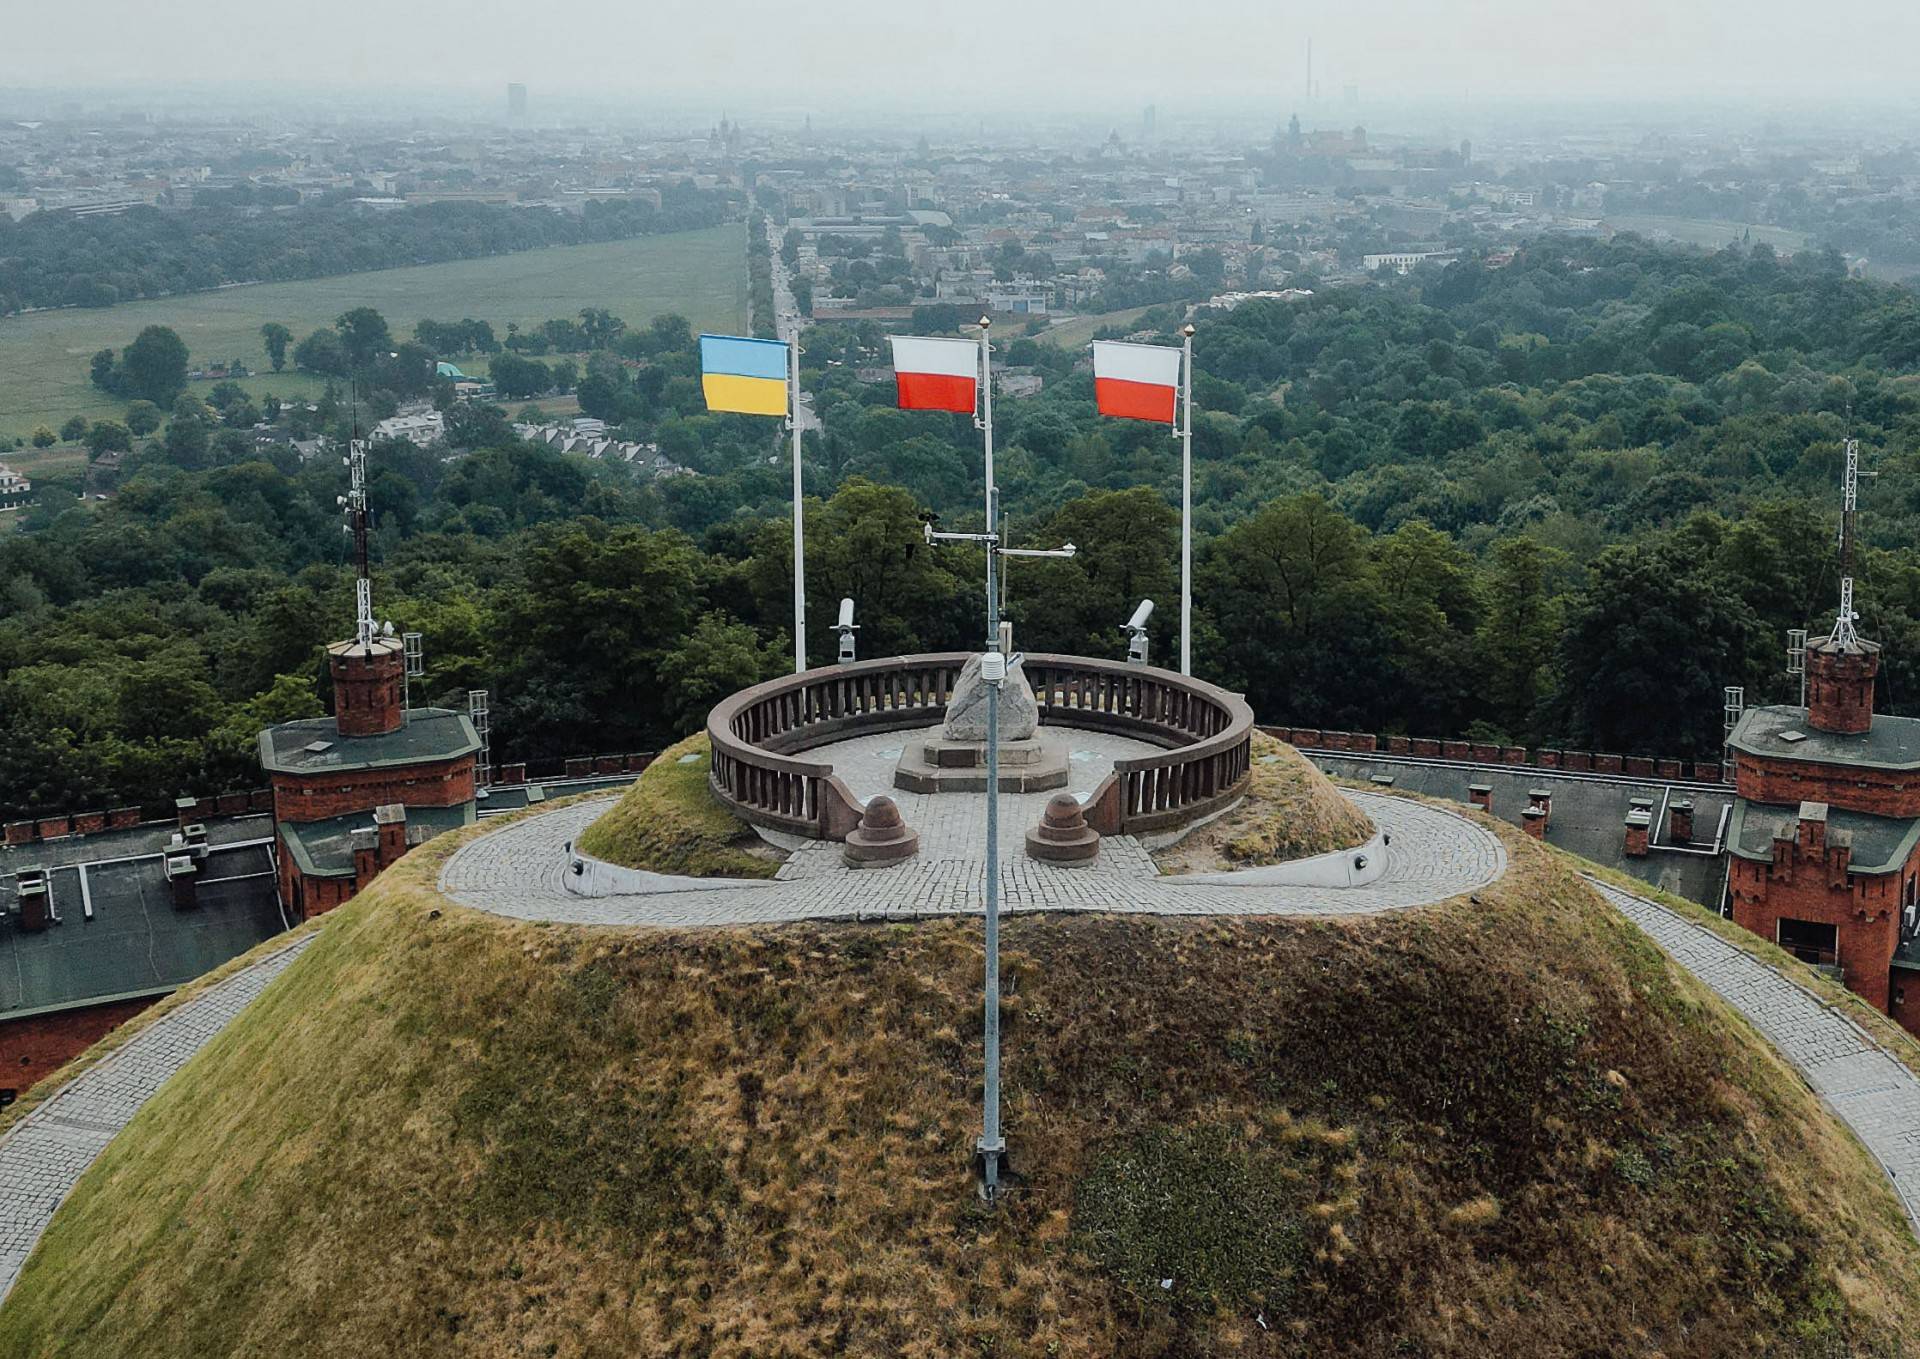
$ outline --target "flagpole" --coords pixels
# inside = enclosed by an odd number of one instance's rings
[[[789,422],[792,433],[794,630],[795,674],[807,671],[805,633],[805,585],[802,450],[797,327],[789,330]]]
[[[1190,322],[1182,328],[1184,371],[1182,438],[1182,502],[1180,667],[1182,675],[1191,675],[1192,543],[1192,442],[1193,339],[1195,328]]]
[[[1006,1149],[1000,1126],[1000,1015],[998,811],[998,717],[1000,682],[991,679],[987,686],[987,848],[985,876],[983,1126],[979,1146],[983,1195],[990,1206],[998,1200],[1000,1163]],[[986,516],[988,651],[1001,649],[996,573],[1000,545],[997,538],[997,495],[994,481],[989,316],[983,315],[979,322]]]

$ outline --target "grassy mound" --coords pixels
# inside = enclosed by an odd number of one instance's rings
[[[1247,797],[1231,812],[1205,825],[1154,856],[1164,872],[1208,872],[1267,865],[1358,846],[1373,837],[1372,821],[1296,749],[1256,730],[1252,739],[1251,781]]]
[[[709,784],[712,760],[708,736],[702,731],[660,753],[614,807],[580,834],[576,847],[588,855],[625,867],[698,877],[770,878],[777,870],[782,857],[714,797]]]
[[[1346,922],[1019,916],[1006,924],[1006,1112],[1018,1185],[997,1214],[976,1205],[966,1172],[978,1116],[978,923],[963,921],[674,933],[526,925],[451,907],[430,886],[460,834],[424,845],[331,919],[307,954],[166,1087],[82,1180],[0,1312],[0,1355],[957,1355],[1888,1356],[1920,1352],[1920,1256],[1879,1173],[1772,1052],[1542,851],[1512,833],[1512,872],[1472,902]]]

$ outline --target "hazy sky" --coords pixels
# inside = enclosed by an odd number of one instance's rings
[[[1337,102],[1350,82],[1368,99],[1610,98],[1680,102],[1761,96],[1801,103],[1915,102],[1914,62],[1920,55],[1920,0],[1739,0],[1409,0],[1308,6],[1244,0],[977,0],[932,4],[918,0],[430,0],[326,0],[314,5],[265,5],[253,0],[0,0],[0,85],[101,87],[114,81],[187,93],[198,84],[267,82],[300,90],[358,83],[406,89],[495,90],[512,79],[553,96],[563,90],[611,101],[710,96],[742,105],[831,107],[893,96],[913,110],[953,110],[979,94],[1050,109],[1245,102],[1290,105],[1302,94],[1308,37],[1322,98]]]

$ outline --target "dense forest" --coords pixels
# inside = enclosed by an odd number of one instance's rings
[[[118,302],[210,289],[233,283],[295,280],[512,253],[547,246],[581,244],[718,225],[741,207],[738,193],[699,189],[688,181],[663,187],[659,209],[644,201],[591,201],[579,215],[537,208],[446,202],[371,212],[342,193],[301,206],[268,208],[251,201],[214,201],[175,212],[141,207],[119,215],[79,217],[57,212],[34,213],[17,222],[0,213],[0,315],[31,308],[108,306]]]
[[[1920,302],[1907,290],[1850,279],[1833,256],[1664,250],[1628,240],[1535,243],[1504,269],[1471,259],[1443,271],[1196,317],[1197,672],[1242,691],[1267,721],[1711,758],[1719,743],[1722,684],[1784,700],[1784,630],[1826,627],[1838,595],[1833,543],[1842,440],[1855,434],[1876,477],[1862,493],[1861,630],[1886,644],[1882,707],[1920,712],[1920,465]],[[649,748],[689,728],[721,693],[781,670],[790,651],[788,476],[778,422],[704,413],[693,334],[677,317],[633,328],[589,317],[597,345],[562,358],[583,408],[697,474],[666,477],[517,442],[500,412],[460,407],[453,452],[384,444],[375,451],[376,611],[427,636],[427,695],[448,702],[472,686],[492,690],[499,758]],[[352,605],[335,502],[344,475],[335,457],[304,462],[188,395],[124,461],[115,498],[82,507],[54,486],[0,552],[0,813],[255,783],[252,735],[263,722],[320,710],[327,698],[319,645],[348,631]],[[842,594],[858,600],[863,655],[972,646],[980,629],[980,556],[922,542],[922,516],[978,524],[979,439],[966,418],[894,410],[882,334],[868,326],[824,325],[807,332],[802,377],[825,427],[807,440],[809,616],[824,621]],[[1164,427],[1096,417],[1085,354],[1021,334],[996,341],[996,362],[1043,376],[1040,395],[996,404],[1002,495],[1021,543],[1079,543],[1075,561],[1013,564],[1009,609],[1023,647],[1121,655],[1120,624],[1140,596],[1157,599],[1155,657],[1175,655],[1178,446]],[[449,322],[414,337],[435,353],[481,328]],[[343,433],[338,394],[301,419]],[[830,660],[833,639],[818,625],[808,638],[815,661]],[[1137,324],[1166,333],[1180,318],[1170,309]]]

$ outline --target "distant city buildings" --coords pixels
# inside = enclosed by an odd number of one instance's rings
[[[0,462],[0,510],[15,509],[32,503],[32,484],[30,480],[6,464]]]
[[[527,117],[528,109],[528,88],[522,83],[509,83],[506,92],[508,117],[519,122]]]

